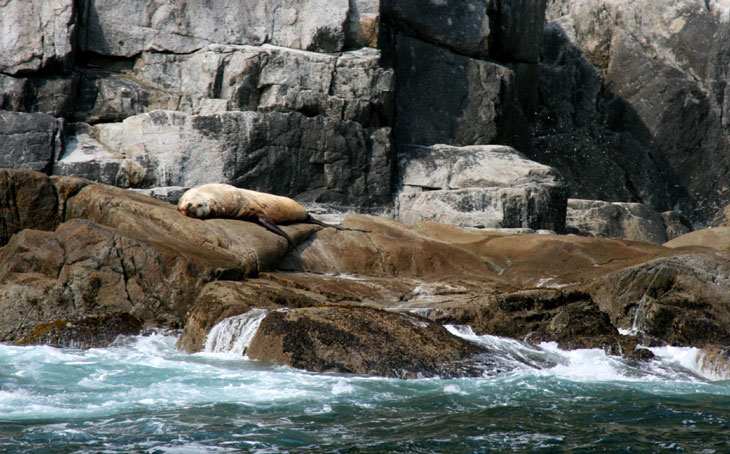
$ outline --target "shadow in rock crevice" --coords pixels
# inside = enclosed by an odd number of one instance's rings
[[[648,59],[631,39],[614,39],[610,56],[602,69],[594,66],[557,23],[551,22],[545,26],[538,87],[539,101],[532,124],[534,148],[529,157],[560,170],[571,185],[571,197],[612,201],[644,203],[659,211],[677,210],[691,216],[695,223],[706,223],[717,210],[730,203],[730,195],[720,188],[730,183],[726,170],[729,160],[725,152],[727,141],[721,130],[721,119],[708,96],[691,80],[680,71],[659,60]]]

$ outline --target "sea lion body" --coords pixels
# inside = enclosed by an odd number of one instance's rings
[[[206,184],[191,189],[185,192],[178,203],[178,210],[187,216],[204,219],[209,218],[230,218],[256,222],[273,232],[283,236],[290,244],[294,244],[290,237],[276,225],[299,222],[305,222],[325,226],[329,226],[311,217],[304,207],[290,198],[239,188],[225,184]]]

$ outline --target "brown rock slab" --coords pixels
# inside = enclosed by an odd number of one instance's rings
[[[675,250],[673,254],[621,269],[600,278],[586,288],[602,310],[608,313],[616,328],[635,329],[646,345],[666,345],[702,347],[707,344],[730,344],[730,256],[722,252],[699,248]]]
[[[313,371],[365,374],[390,377],[411,378],[435,376],[452,376],[479,375],[482,373],[468,360],[481,352],[479,348],[451,334],[438,324],[413,315],[394,313],[371,308],[348,306],[324,306],[272,312],[264,318],[247,352],[251,358]]]
[[[6,244],[12,235],[26,228],[32,228],[42,230],[53,230],[60,222],[58,215],[58,200],[55,188],[47,176],[39,172],[7,169],[0,169],[0,245]]]

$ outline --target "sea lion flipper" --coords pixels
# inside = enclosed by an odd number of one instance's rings
[[[309,214],[307,219],[305,222],[321,226],[326,228],[327,227],[334,228],[340,231],[354,231],[367,233],[371,233],[370,231],[366,230],[350,228],[343,227],[338,225],[328,224],[321,221],[315,218]]]
[[[257,217],[258,223],[270,231],[279,235],[285,238],[291,246],[296,247],[296,246],[290,236],[276,225],[271,219],[263,215]]]

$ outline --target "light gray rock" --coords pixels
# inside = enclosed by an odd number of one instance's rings
[[[263,2],[255,0],[225,0],[214,2],[196,2],[172,3],[162,0],[142,2],[134,0],[82,0],[81,7],[83,12],[80,45],[82,50],[103,55],[130,57],[145,51],[162,51],[180,54],[193,52],[209,44],[245,44],[260,45],[266,43],[305,50],[331,52],[341,51],[345,42],[345,24],[348,18],[349,0],[280,0]]]
[[[207,114],[231,110],[296,111],[309,116],[322,115],[340,119],[357,121],[367,126],[381,126],[391,124],[394,83],[393,71],[380,65],[380,52],[375,49],[361,49],[336,55],[301,51],[272,46],[234,46],[212,45],[188,55],[144,53],[129,74],[125,84],[130,85],[132,79],[144,85],[144,94],[137,94],[133,99],[145,98],[145,110],[173,109],[195,114]],[[104,97],[99,104],[102,108],[110,103]]]
[[[513,228],[546,229],[560,232],[564,230],[567,189],[561,176],[553,169],[530,160],[512,148],[503,146],[483,146],[455,147],[443,145],[435,145],[431,147],[408,147],[399,160],[402,190],[397,197],[397,218],[408,225],[427,220],[469,227],[492,228]]]
[[[569,232],[585,236],[601,237],[634,240],[661,244],[668,240],[667,230],[662,215],[644,204],[597,201],[595,200],[569,199],[567,207],[566,226]]]
[[[210,182],[227,183],[246,188],[301,198],[302,200],[363,208],[379,207],[387,203],[390,196],[391,167],[390,132],[388,128],[365,129],[356,122],[345,122],[321,116],[309,118],[297,113],[230,112],[206,116],[199,116],[170,111],[157,111],[131,117],[120,123],[99,124],[92,127],[79,126],[55,166],[58,175],[82,175],[94,180],[111,183],[121,187],[148,188],[171,186],[189,187]]]
[[[0,143],[2,143],[2,152],[0,152],[0,168],[10,168],[39,171],[46,173],[51,171],[53,161],[63,148],[63,120],[57,119],[49,115],[40,113],[33,114],[4,111],[0,111]]]
[[[0,4],[0,72],[11,75],[26,72],[45,70],[59,70],[65,73],[69,73],[73,64],[76,24],[75,2],[71,0],[6,0]]]

